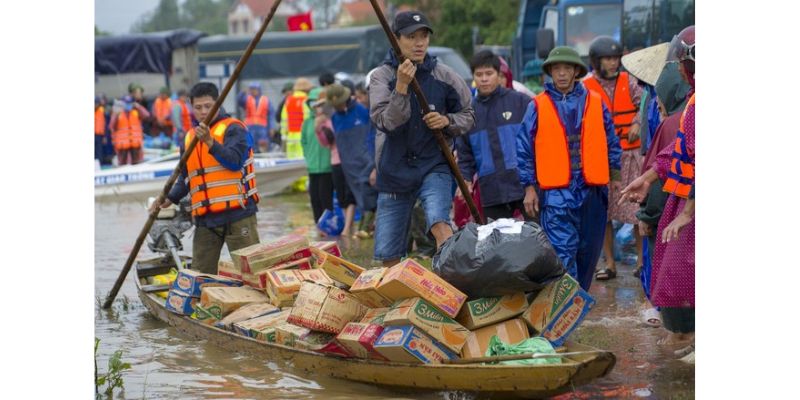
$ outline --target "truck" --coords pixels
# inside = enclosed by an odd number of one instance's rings
[[[685,27],[694,24],[694,0],[521,0],[518,24],[512,44],[512,71],[515,76],[520,76],[526,64],[536,59],[545,59],[550,50],[555,46],[569,46],[574,48],[584,59],[588,60],[589,47],[593,39],[602,35],[610,36],[621,42],[625,53],[664,42],[668,42]]]

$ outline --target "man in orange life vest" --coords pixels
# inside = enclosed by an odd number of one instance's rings
[[[302,148],[300,141],[303,121],[309,117],[310,113],[310,109],[306,102],[308,92],[313,88],[313,85],[308,79],[300,78],[295,81],[292,94],[287,97],[283,108],[281,112],[281,134],[285,141],[286,145],[285,149],[287,158],[303,158]]]
[[[212,121],[210,129],[202,123],[187,132],[182,152],[196,135],[198,142],[180,176],[161,205],[162,209],[178,202],[187,194],[191,196],[192,214],[196,229],[194,234],[192,270],[215,274],[222,246],[227,243],[229,252],[259,243],[256,217],[258,197],[253,166],[253,141],[242,122],[232,118],[221,108]],[[195,85],[190,92],[193,115],[197,121],[204,121],[218,97],[218,88],[212,83],[202,82]]]
[[[610,36],[599,36],[592,41],[589,51],[593,72],[583,80],[583,84],[591,91],[601,96],[606,107],[610,110],[623,153],[620,160],[622,186],[627,185],[639,175],[643,159],[640,150],[640,127],[638,107],[642,94],[642,90],[636,78],[621,69],[622,45]],[[616,275],[616,265],[613,252],[614,242],[614,231],[612,225],[612,219],[621,223],[637,224],[636,213],[638,205],[629,203],[616,205],[620,193],[612,187],[610,193],[608,218],[604,241],[605,267],[597,272],[596,279],[601,280],[613,279]],[[643,264],[643,251],[642,239],[637,229],[633,229],[638,253],[638,266]]]
[[[545,84],[545,91],[535,97],[528,107],[517,135],[518,170],[521,182],[525,189],[524,206],[528,214],[534,215],[541,210],[541,225],[568,272],[587,292],[592,282],[594,268],[599,258],[602,246],[608,205],[608,184],[619,185],[621,151],[610,113],[598,95],[587,90],[578,80],[587,73],[587,69],[575,50],[568,47],[555,47],[541,68],[553,81]]]
[[[238,98],[238,105],[245,110],[245,123],[256,144],[256,152],[265,152],[270,148],[269,133],[272,128],[272,123],[274,116],[274,109],[268,98],[262,94],[261,84],[257,82],[253,82],[249,86],[248,92],[241,92]]]
[[[101,96],[95,96],[95,122],[94,126],[95,142],[94,151],[95,159],[102,163],[103,155],[102,148],[104,144],[104,137],[107,125],[106,123],[105,108],[104,102]]]
[[[153,101],[152,111],[155,121],[154,120],[153,130],[150,134],[156,137],[160,132],[167,136],[172,137],[174,130],[174,125],[172,121],[172,102],[170,98],[170,93],[168,87],[163,87],[160,89],[159,96]]]
[[[173,102],[172,119],[175,129],[175,133],[174,137],[176,145],[179,147],[181,146],[186,134],[192,127],[192,114],[190,110],[190,105],[188,102],[188,92],[184,89],[180,89],[178,92],[178,99]]]
[[[124,110],[112,114],[109,124],[112,129],[112,142],[117,155],[119,165],[131,164],[135,164],[140,161],[142,156],[143,134],[143,121],[150,118],[150,114],[145,107],[139,104],[132,96],[128,95],[123,97],[122,101],[124,105]]]

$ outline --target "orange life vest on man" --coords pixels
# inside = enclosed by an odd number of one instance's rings
[[[572,170],[567,132],[559,115],[556,106],[545,91],[534,98],[537,108],[537,129],[534,145],[537,178],[540,188],[545,189],[565,188],[569,186]],[[592,186],[608,185],[610,177],[607,142],[603,118],[602,101],[600,96],[588,90],[581,125],[580,137],[572,140],[580,140],[580,154],[581,158],[580,167],[583,173],[586,184]]]
[[[287,128],[288,132],[301,132],[304,118],[303,106],[308,96],[303,93],[305,95],[290,95],[286,100],[285,105],[288,117],[287,120]]]
[[[255,125],[266,126],[267,124],[268,104],[268,100],[266,96],[261,95],[257,106],[255,96],[248,95],[246,102],[246,117],[245,122],[247,126],[251,126]]]
[[[600,95],[609,111],[611,112],[616,132],[620,139],[620,145],[624,151],[640,147],[640,138],[633,142],[628,142],[628,135],[630,128],[638,110],[638,105],[633,104],[629,88],[629,76],[627,72],[620,72],[617,78],[613,96],[613,103],[598,80],[594,75],[583,80],[584,85],[590,90]]]
[[[253,164],[254,160],[253,149],[248,152],[248,157],[241,170],[233,171],[222,166],[209,152],[208,146],[203,141],[198,141],[197,145],[187,160],[187,183],[190,189],[193,216],[201,216],[210,212],[215,213],[237,208],[244,208],[249,200],[259,202]],[[215,141],[224,144],[225,131],[231,124],[238,124],[245,128],[243,123],[233,118],[224,118],[211,126],[210,132]],[[195,135],[195,131],[193,127],[185,136],[185,146],[188,147]]]
[[[105,134],[105,128],[106,124],[105,120],[104,107],[100,106],[95,109],[95,124],[94,131],[95,135],[101,136]]]
[[[177,101],[181,108],[181,122],[183,131],[189,131],[192,127],[191,114],[187,104],[183,101],[179,100]]]
[[[695,97],[694,93],[687,103],[680,118],[679,129],[676,136],[675,145],[672,155],[670,169],[667,174],[667,178],[662,190],[666,192],[682,198],[687,198],[694,182],[694,161],[689,155],[686,146],[685,140],[684,125],[687,112],[690,106],[694,106]]]
[[[166,119],[172,114],[172,106],[171,99],[168,98],[164,99],[160,98],[156,98],[153,107],[155,117],[159,124],[163,126],[172,127],[172,122]]]
[[[112,134],[112,141],[114,148],[118,150],[137,149],[142,147],[143,139],[143,135],[142,124],[140,119],[138,110],[133,109],[129,112],[120,112],[117,116],[116,126]]]

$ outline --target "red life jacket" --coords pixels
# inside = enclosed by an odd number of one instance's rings
[[[246,117],[245,122],[247,126],[257,125],[262,126],[267,126],[268,104],[268,100],[266,96],[260,96],[258,104],[256,107],[256,101],[254,96],[248,95],[246,102]]]
[[[117,116],[116,126],[112,134],[112,141],[114,148],[118,150],[137,149],[142,147],[143,139],[143,135],[142,126],[138,110],[133,109],[129,112],[120,112]]]
[[[288,96],[285,103],[288,117],[287,122],[287,130],[291,133],[301,131],[304,118],[303,106],[308,96],[303,92],[298,92],[303,95],[298,95],[296,91],[295,94]]]
[[[536,159],[536,170],[537,178],[540,188],[545,189],[565,188],[569,186],[572,167],[570,157],[567,132],[558,113],[557,109],[551,98],[544,92],[534,98],[537,108],[537,131],[534,143],[534,148]],[[600,186],[609,184],[610,176],[607,143],[603,118],[602,101],[599,95],[590,91],[587,94],[581,127],[580,137],[572,140],[580,140],[581,168],[586,184],[592,186]]]
[[[105,134],[105,127],[106,123],[105,120],[104,107],[100,106],[95,109],[95,124],[94,131],[95,135],[101,136]]]
[[[640,138],[631,143],[627,140],[630,128],[638,110],[638,106],[633,103],[629,89],[629,76],[627,72],[620,72],[616,80],[616,84],[613,94],[613,103],[598,80],[594,75],[583,80],[584,85],[590,90],[600,95],[609,111],[611,112],[616,132],[620,139],[620,145],[624,151],[640,147]]]
[[[675,146],[672,155],[670,169],[667,174],[667,178],[662,190],[666,192],[682,198],[688,198],[694,179],[694,159],[689,155],[686,147],[684,130],[686,114],[689,107],[694,105],[695,101],[694,93],[687,103],[683,111],[679,124],[679,129],[676,136]]]
[[[178,104],[180,105],[181,109],[181,121],[184,132],[192,129],[191,113],[187,105],[184,101],[178,100]]]
[[[222,212],[232,209],[245,207],[250,198],[257,203],[259,201],[253,164],[254,160],[254,154],[251,148],[248,157],[241,170],[235,171],[230,170],[221,165],[209,152],[208,146],[203,141],[198,141],[197,145],[187,160],[187,184],[190,189],[193,216],[202,216],[209,212],[214,213]],[[225,131],[231,124],[237,124],[246,129],[243,123],[233,118],[225,118],[215,123],[209,130],[215,141],[224,144]],[[193,128],[188,131],[184,140],[187,148],[196,134]]]

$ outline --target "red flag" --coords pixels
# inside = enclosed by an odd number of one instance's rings
[[[309,31],[313,30],[311,15],[311,11],[308,12],[287,17],[287,25],[289,31]]]

